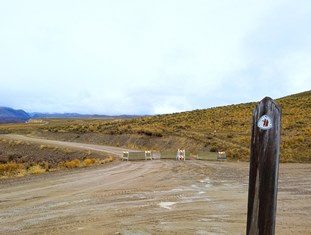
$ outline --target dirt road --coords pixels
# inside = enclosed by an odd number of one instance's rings
[[[69,171],[48,173],[43,175],[27,177],[22,179],[0,180],[0,234],[123,234],[127,235],[140,234],[245,234],[247,206],[248,174],[248,163],[208,162],[193,160],[184,161],[166,160],[151,160],[135,162],[117,162],[95,168],[88,168]],[[276,234],[311,234],[311,225],[310,221],[311,211],[311,164],[281,164],[280,172]]]
[[[42,144],[46,144],[64,147],[74,148],[79,149],[86,150],[90,150],[104,152],[109,153],[120,156],[122,155],[123,151],[128,151],[129,149],[117,147],[101,145],[88,144],[84,143],[69,142],[53,140],[43,139],[32,137],[20,135],[10,134],[6,134],[4,135],[0,135],[1,138],[26,141],[36,143]],[[130,150],[133,151],[138,151],[136,150]]]

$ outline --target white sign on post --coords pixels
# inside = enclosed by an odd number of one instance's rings
[[[258,120],[258,124],[257,125],[260,129],[265,130],[271,129],[273,127],[272,122],[273,124],[271,117],[268,115],[264,115]]]

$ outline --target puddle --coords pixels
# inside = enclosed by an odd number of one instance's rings
[[[199,180],[200,183],[210,183],[210,179],[208,177],[203,180]]]
[[[158,204],[160,205],[159,206],[163,208],[171,210],[172,208],[170,207],[174,205],[175,204],[177,203],[175,202],[162,202]]]
[[[176,188],[169,191],[174,192],[180,192],[184,190],[180,188]]]

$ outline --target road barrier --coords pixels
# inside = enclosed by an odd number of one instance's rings
[[[150,151],[124,151],[122,156],[121,159],[124,160],[130,161],[147,160],[151,160],[159,158],[157,152],[155,152],[148,150]]]
[[[164,151],[160,153],[160,158],[163,159],[169,159],[176,160],[177,158],[177,152],[175,151]],[[183,155],[186,157],[181,159],[185,160],[183,159],[189,159],[190,156],[188,152],[183,152]]]
[[[152,151],[145,151],[145,160],[149,160],[147,159],[153,160]]]
[[[127,160],[128,162],[129,158],[129,152],[128,151],[124,151],[121,158],[123,160]]]
[[[149,150],[147,151],[124,151],[122,156],[121,158],[122,160],[131,161],[145,160],[164,159],[170,159],[174,160],[178,159],[176,153],[177,152],[169,151],[160,152],[158,151],[153,151]],[[187,159],[194,158],[198,160],[212,161],[216,161],[227,160],[226,153],[224,152],[202,152],[196,155],[189,155],[191,154],[187,152],[183,154],[185,154],[185,158],[182,158],[182,160]]]
[[[202,153],[198,153],[196,157],[197,160],[214,161],[227,160],[226,153],[224,152],[200,152]]]

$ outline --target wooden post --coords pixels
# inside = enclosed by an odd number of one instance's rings
[[[249,174],[248,210],[247,219],[247,226],[246,235],[273,235],[275,231],[275,222],[277,198],[278,172],[280,150],[280,132],[281,110],[277,104],[269,97],[265,97],[261,102],[259,102],[253,112],[253,120],[251,144],[250,169]]]

